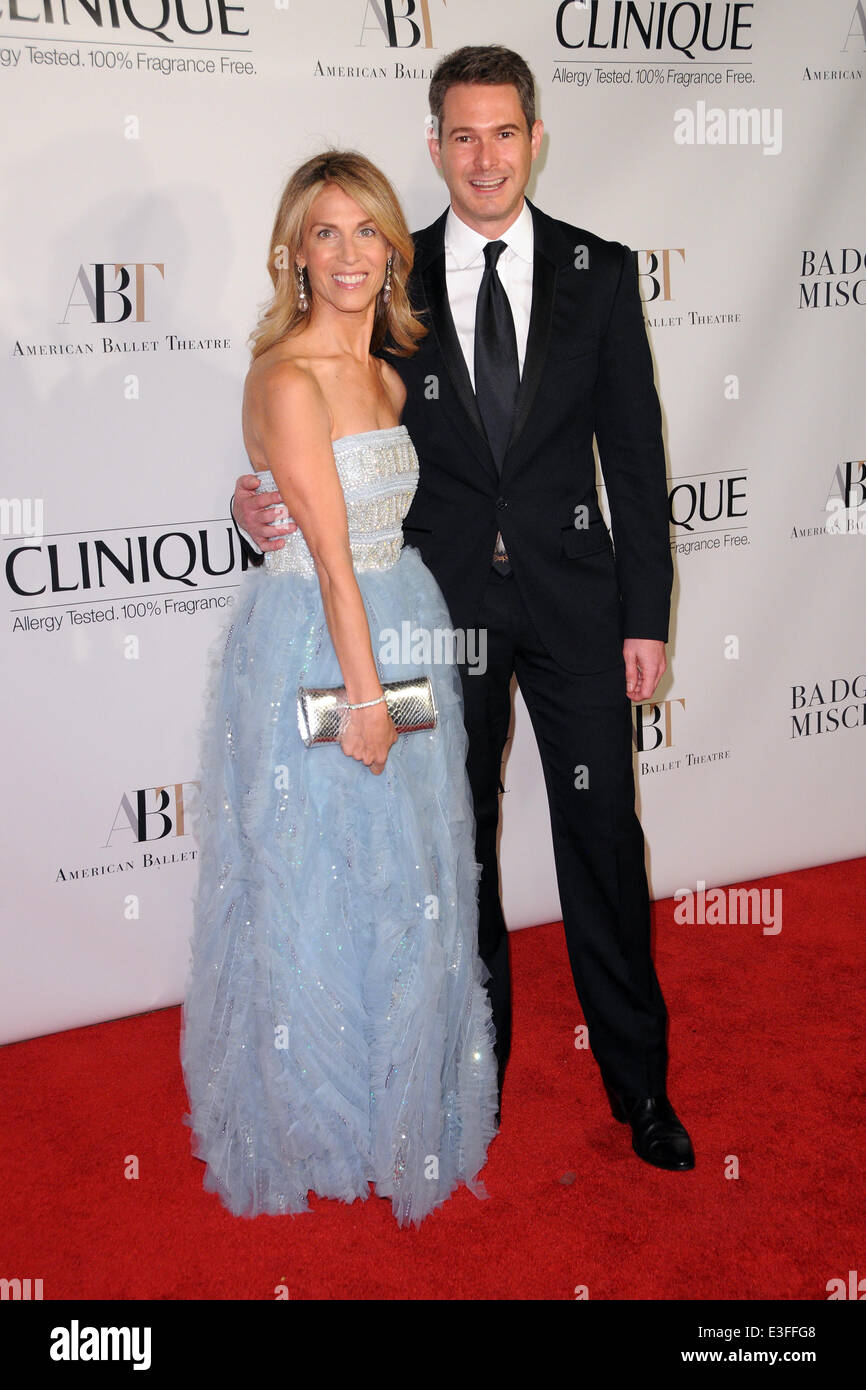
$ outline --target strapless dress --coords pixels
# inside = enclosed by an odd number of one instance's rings
[[[306,1211],[310,1192],[348,1202],[376,1193],[390,1201],[398,1224],[418,1223],[462,1184],[484,1197],[479,1175],[496,1128],[497,1084],[486,970],[477,954],[477,869],[459,674],[447,639],[451,621],[439,587],[415,549],[403,546],[401,526],[418,481],[418,459],[405,426],[342,437],[332,447],[346,502],[354,564],[382,680],[429,674],[439,715],[435,730],[400,736],[378,777],[335,745],[306,748],[297,729],[297,687],[342,684],[312,559],[300,531],[245,577],[212,657],[199,761],[199,873],[180,1041],[194,1155],[205,1162],[204,1186],[238,1216]],[[260,488],[275,488],[271,474],[262,474]]]

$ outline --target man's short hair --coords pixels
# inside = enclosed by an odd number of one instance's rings
[[[511,84],[516,88],[529,133],[535,121],[535,82],[529,66],[519,54],[501,45],[465,46],[445,56],[436,67],[429,87],[429,108],[435,124],[435,134],[439,137],[445,94],[450,87],[460,84],[500,85]]]

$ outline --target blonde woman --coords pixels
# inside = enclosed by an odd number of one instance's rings
[[[199,879],[181,1045],[195,1155],[207,1163],[203,1184],[238,1215],[305,1211],[309,1192],[350,1202],[374,1192],[390,1201],[399,1224],[418,1223],[462,1182],[483,1197],[478,1175],[496,1129],[497,1089],[493,1029],[477,943],[477,870],[458,670],[454,665],[418,662],[392,634],[448,632],[451,622],[440,590],[416,550],[402,545],[401,523],[417,487],[418,457],[400,417],[406,390],[379,350],[410,356],[426,330],[412,315],[405,289],[414,250],[396,195],[380,171],[359,154],[330,151],[305,162],[288,180],[276,215],[268,260],[275,292],[255,331],[243,403],[243,440],[262,489],[278,491],[300,528],[243,581],[227,636],[216,656],[202,746]],[[307,748],[297,728],[297,691],[301,687],[344,686],[348,709],[339,743]],[[438,709],[435,729],[398,736],[383,698],[383,682],[429,675]]]

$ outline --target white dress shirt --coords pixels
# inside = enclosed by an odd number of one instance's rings
[[[515,329],[519,370],[522,376],[531,311],[534,243],[532,215],[525,199],[521,211],[509,228],[497,238],[489,238],[471,228],[456,215],[452,206],[448,211],[444,232],[447,295],[456,330],[474,389],[474,339],[477,300],[485,265],[483,250],[489,240],[502,240],[506,245],[497,262],[497,272],[510,304]]]

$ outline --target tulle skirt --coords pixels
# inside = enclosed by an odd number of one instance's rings
[[[497,1091],[494,1034],[477,942],[477,873],[459,674],[433,633],[449,631],[450,618],[438,586],[414,549],[404,548],[392,569],[358,573],[382,680],[429,674],[439,714],[436,730],[400,736],[379,777],[334,746],[304,747],[297,728],[297,686],[342,683],[316,579],[258,569],[244,577],[230,621],[213,651],[201,748],[198,813],[199,868],[189,973],[182,1016],[181,1057],[190,1106],[193,1154],[206,1162],[204,1184],[237,1216],[307,1211],[309,1192],[350,1202],[374,1192],[390,1200],[398,1224],[418,1223],[461,1183],[485,1197],[478,1175],[496,1129]]]

